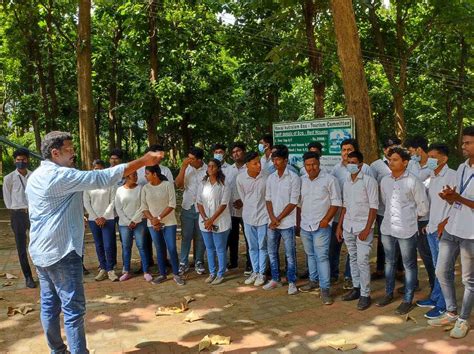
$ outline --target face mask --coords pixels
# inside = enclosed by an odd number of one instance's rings
[[[411,161],[412,160],[416,162],[420,162],[421,160],[421,156],[414,154],[416,155],[412,155],[411,157]]]
[[[263,153],[265,151],[265,147],[264,144],[258,144],[258,149],[260,153]]]
[[[221,161],[223,161],[223,154],[214,154],[214,159]]]
[[[359,170],[359,168],[357,164],[347,164],[347,170],[348,170],[350,174],[356,174]]]
[[[434,158],[428,158],[427,163],[427,168],[431,170],[435,170],[438,166],[438,160]]]
[[[23,169],[27,168],[28,164],[25,162],[15,162],[15,165],[17,169]]]

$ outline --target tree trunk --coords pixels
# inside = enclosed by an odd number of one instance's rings
[[[116,130],[117,126],[117,109],[118,91],[117,87],[118,75],[118,68],[117,70],[118,62],[118,49],[119,43],[122,37],[122,31],[120,23],[119,23],[117,28],[115,29],[113,41],[113,49],[111,54],[111,75],[109,87],[109,103],[108,116],[109,138],[109,151],[117,147],[117,140],[118,131]]]
[[[273,123],[279,121],[279,91],[277,86],[272,86],[269,91],[267,95],[268,117],[268,124],[267,131],[271,132],[273,128]]]
[[[84,168],[90,169],[93,161],[97,156],[97,148],[95,138],[95,124],[93,112],[92,87],[91,39],[91,0],[79,0],[79,14],[78,29],[77,56],[78,90],[79,116],[79,131],[81,156]]]
[[[40,48],[38,43],[38,39],[35,38],[35,34],[30,32],[30,44],[34,59],[36,67],[36,71],[38,76],[38,80],[40,87],[40,93],[42,100],[43,107],[43,111],[45,116],[45,127],[46,131],[50,131],[50,127],[49,122],[51,121],[51,117],[46,79],[44,73],[42,56]]]
[[[341,67],[347,114],[354,117],[358,141],[367,163],[370,163],[378,158],[377,140],[372,116],[371,107],[363,64],[358,32],[351,0],[332,0],[331,5],[337,42],[337,48],[339,60]]]
[[[158,79],[158,54],[157,31],[158,31],[156,18],[158,9],[158,0],[149,0],[149,47],[150,69],[151,108],[150,116],[147,119],[147,136],[149,145],[156,144],[158,143],[157,129],[158,125],[160,110],[160,103],[155,92],[155,86]]]
[[[459,155],[463,154],[462,153],[462,135],[464,112],[464,99],[466,87],[464,86],[466,81],[466,63],[469,56],[469,48],[466,42],[464,35],[460,35],[460,46],[461,50],[459,68],[459,75],[458,79],[460,84],[457,89],[458,93],[456,102],[457,110],[456,114],[457,122],[457,142],[456,147]]]
[[[314,118],[321,118],[325,116],[324,109],[324,104],[325,84],[322,77],[323,65],[323,61],[322,52],[317,50],[314,32],[314,26],[313,22],[315,15],[315,8],[313,0],[305,0],[302,4],[305,23],[306,36],[309,55],[309,66],[312,76],[313,97],[314,103]]]
[[[101,118],[102,110],[102,98],[100,95],[97,100],[97,107],[95,117],[95,124],[96,132],[95,132],[97,151],[97,156],[101,156],[100,135]]]
[[[53,5],[52,0],[48,0],[48,4],[46,18],[46,28],[48,40],[47,48],[48,54],[48,93],[50,97],[51,101],[51,113],[49,125],[52,130],[56,130],[56,121],[59,115],[59,109],[56,91],[55,69],[54,64],[54,58],[53,43],[52,34],[53,30],[52,19],[52,9]]]

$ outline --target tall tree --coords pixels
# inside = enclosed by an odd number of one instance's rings
[[[351,0],[332,0],[331,5],[337,42],[337,48],[342,75],[347,114],[354,117],[355,121],[357,136],[362,151],[367,161],[373,161],[377,159],[378,155],[377,142],[366,78],[364,70],[360,45],[360,41]]]
[[[78,102],[79,106],[79,130],[81,157],[85,168],[90,168],[94,159],[97,158],[98,147],[96,146],[95,133],[95,124],[92,93],[92,66],[91,57],[92,53],[91,44],[91,0],[79,0],[78,38],[76,47],[77,55]]]
[[[148,17],[149,33],[149,49],[150,71],[151,100],[150,105],[150,113],[147,119],[147,132],[148,142],[150,145],[158,143],[157,129],[159,120],[160,108],[160,103],[156,93],[156,87],[158,79],[158,31],[157,22],[158,0],[149,0],[148,9],[149,13]]]

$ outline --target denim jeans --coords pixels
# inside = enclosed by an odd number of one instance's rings
[[[99,227],[94,221],[89,221],[89,227],[93,235],[95,246],[100,268],[109,271],[113,270],[115,265],[114,254],[114,242],[116,248],[115,222],[112,218],[111,220],[107,220],[103,227]]]
[[[449,312],[457,312],[457,306],[454,279],[454,268],[457,257],[460,255],[462,272],[462,281],[465,287],[461,310],[459,318],[466,320],[469,319],[474,301],[474,239],[464,239],[450,234],[444,230],[439,243],[439,253],[437,261],[436,273],[446,302],[446,307]]]
[[[329,253],[329,249],[331,237],[331,227],[326,228],[320,228],[315,231],[307,231],[301,228],[301,238],[308,261],[309,279],[312,281],[319,281],[320,287],[323,289],[330,289],[330,274]]]
[[[64,315],[64,326],[70,353],[88,353],[86,341],[84,322],[84,317],[86,310],[86,303],[83,284],[83,279],[82,258],[74,251],[72,251],[58,262],[48,267],[36,267],[40,285],[41,311],[40,315],[42,324],[51,353],[67,353],[67,348],[61,337],[60,318],[61,310]]]
[[[264,275],[266,270],[266,261],[268,256],[267,245],[267,225],[254,226],[244,223],[245,232],[245,236],[247,240],[248,248],[253,272]]]
[[[338,223],[333,222],[332,226],[330,246],[329,253],[329,257],[331,277],[336,279],[339,278],[340,252],[341,254],[342,242],[337,241],[336,232]],[[350,278],[351,276],[350,264],[349,255],[347,255],[346,260],[344,275],[345,278]]]
[[[446,310],[446,305],[444,297],[442,293],[440,284],[438,279],[435,278],[434,286],[430,296],[430,299],[436,303],[436,307],[442,310]],[[433,259],[433,263],[436,268],[439,251],[439,245],[438,232],[433,232],[435,233],[430,233],[426,235],[427,240],[430,248]]]
[[[207,253],[209,272],[210,275],[217,275],[217,277],[223,277],[227,266],[227,246],[228,236],[231,229],[221,232],[207,232],[201,231],[204,241]],[[217,256],[217,267],[215,260]]]
[[[177,252],[176,241],[176,235],[177,225],[164,226],[160,231],[153,230],[153,227],[148,227],[156,250],[159,270],[161,275],[166,275],[166,249],[169,255],[173,274],[178,275],[179,273],[179,264]]]
[[[400,247],[401,256],[405,271],[405,288],[406,288],[403,301],[411,303],[414,296],[414,292],[417,282],[417,255],[416,251],[417,239],[417,233],[406,239],[394,237],[390,235],[383,235],[382,240],[385,252],[385,266],[386,288],[386,295],[393,295],[395,284],[396,254],[396,248],[397,242]]]
[[[149,262],[147,254],[145,248],[145,229],[146,225],[143,221],[135,225],[137,226],[132,230],[127,226],[119,226],[119,228],[122,244],[122,249],[123,267],[125,272],[130,272],[131,255],[132,253],[133,239],[135,238],[137,248],[138,248],[141,260],[142,269],[145,274],[149,266]]]
[[[359,233],[343,231],[344,239],[349,252],[351,268],[352,280],[353,286],[356,288],[360,288],[360,295],[366,297],[370,296],[370,276],[371,278],[369,260],[373,242],[374,230],[372,230],[364,242],[358,238]]]
[[[189,263],[189,255],[191,247],[191,243],[194,239],[195,250],[194,259],[195,262],[200,262],[204,263],[204,257],[205,247],[203,239],[199,226],[199,213],[195,211],[195,206],[193,206],[188,210],[182,209],[181,216],[180,215],[182,230],[182,237],[181,246],[180,263],[187,266]]]
[[[429,221],[418,221],[418,231],[417,246],[418,252],[423,262],[426,271],[428,275],[431,291],[433,290],[435,282],[435,267],[428,240],[427,235],[422,233],[422,229],[426,227]]]
[[[282,238],[284,242],[285,252],[287,263],[287,280],[290,284],[296,282],[296,256],[295,233],[295,227],[291,227],[286,229],[268,229],[267,238],[267,242],[268,252],[272,277],[272,280],[276,281],[280,281],[279,266],[279,246],[278,248],[279,240]]]

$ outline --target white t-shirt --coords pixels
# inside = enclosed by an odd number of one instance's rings
[[[113,220],[115,216],[114,213],[114,194],[116,190],[116,186],[106,188],[84,191],[83,194],[83,199],[84,207],[88,215],[88,220],[93,221],[100,217],[103,217],[107,220]]]
[[[119,222],[118,222],[120,226],[127,226],[133,222],[138,223],[142,221],[143,217],[140,207],[141,205],[141,192],[142,186],[138,185],[132,189],[125,188],[125,186],[122,186],[117,189],[115,196],[115,209],[119,218]]]
[[[148,210],[154,217],[158,217],[168,206],[174,209],[167,215],[160,221],[166,226],[177,225],[177,220],[175,215],[176,201],[175,191],[173,183],[168,181],[163,181],[158,185],[152,185],[149,183],[142,187],[141,196],[141,210],[143,211]],[[152,226],[150,220],[147,220],[148,227]]]

